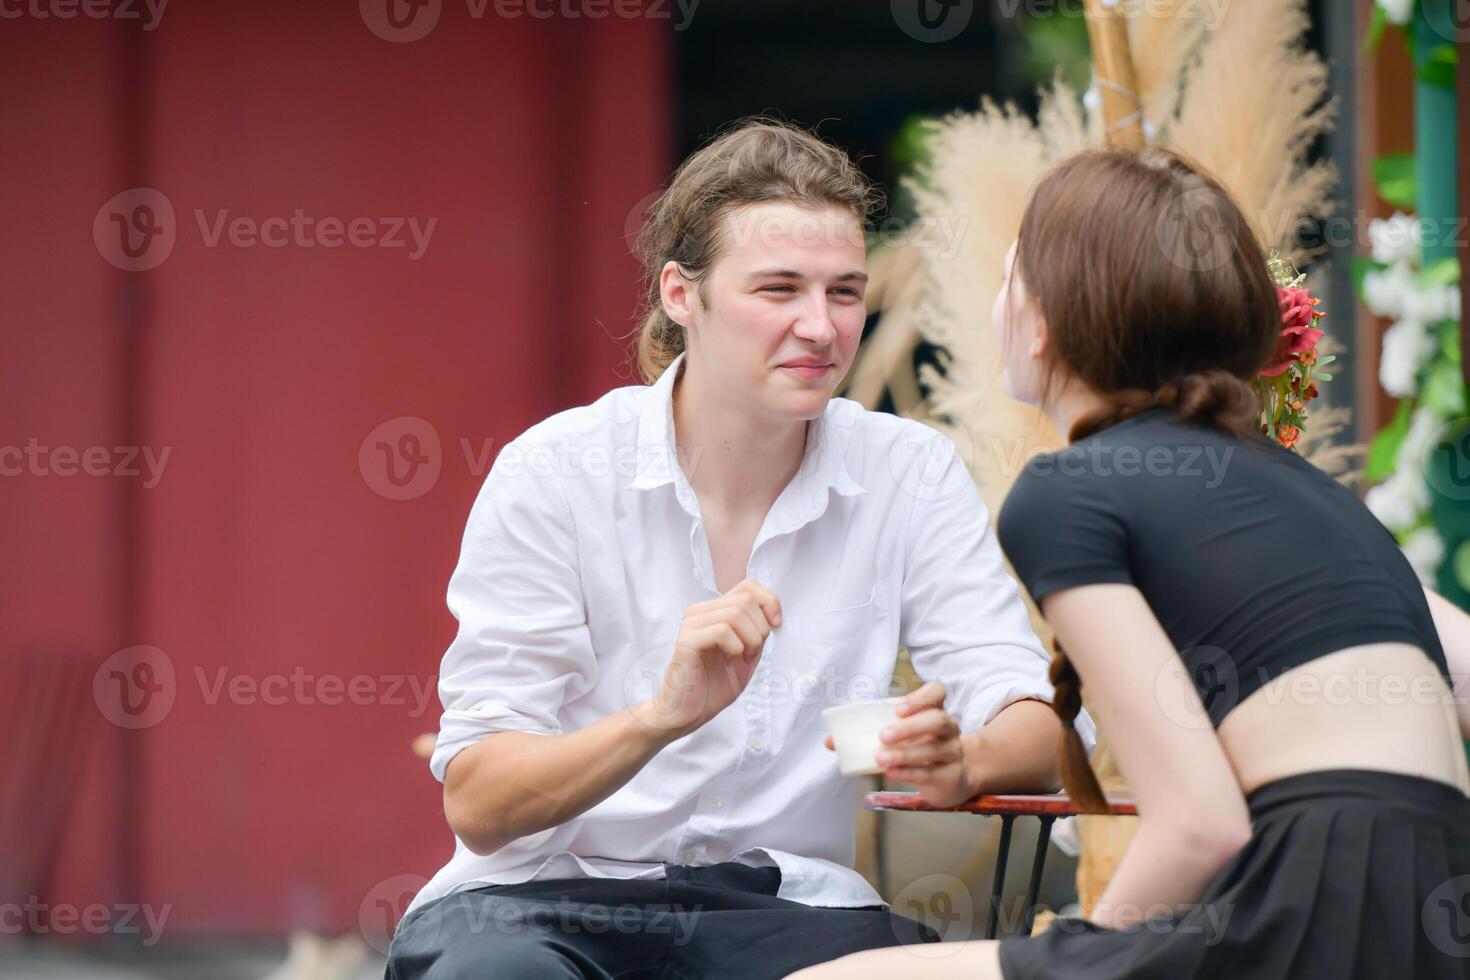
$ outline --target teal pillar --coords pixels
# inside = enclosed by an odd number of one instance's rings
[[[1426,225],[1422,261],[1426,267],[1444,258],[1456,258],[1455,233],[1458,228],[1458,143],[1457,94],[1453,83],[1425,79],[1424,71],[1455,35],[1450,4],[1457,0],[1421,0],[1410,26],[1416,75],[1414,91],[1416,210]],[[1470,420],[1461,420],[1432,454],[1426,476],[1429,486],[1431,515],[1446,545],[1446,556],[1436,579],[1436,590],[1461,607],[1470,609],[1470,593],[1456,574],[1456,566],[1465,559],[1464,549],[1470,549],[1470,487],[1465,475],[1470,474]]]

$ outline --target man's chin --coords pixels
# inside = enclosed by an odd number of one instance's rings
[[[768,410],[774,415],[787,419],[804,421],[814,419],[822,415],[830,401],[832,396],[830,389],[824,388],[819,390],[789,391],[777,393],[767,400]]]

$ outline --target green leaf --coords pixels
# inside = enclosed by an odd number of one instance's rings
[[[1446,256],[1431,263],[1419,272],[1419,284],[1422,289],[1430,289],[1453,285],[1459,283],[1461,276],[1461,270],[1458,256]]]
[[[1460,338],[1460,325],[1455,321],[1446,320],[1440,325],[1437,337],[1440,349],[1440,355],[1449,360],[1449,362],[1458,366],[1461,362],[1462,353]]]
[[[1424,403],[1440,416],[1453,418],[1465,414],[1465,390],[1458,366],[1446,360],[1437,359],[1433,363],[1428,373],[1422,393]]]
[[[1454,574],[1457,581],[1461,588],[1470,591],[1470,542],[1464,542],[1457,548],[1452,558]]]
[[[1373,161],[1371,169],[1376,189],[1384,201],[1399,208],[1413,209],[1416,198],[1416,184],[1413,154],[1388,154]]]
[[[1355,293],[1360,299],[1364,298],[1363,284],[1367,274],[1371,271],[1381,271],[1387,268],[1386,264],[1377,262],[1362,256],[1355,256],[1352,260],[1350,269],[1352,282]]]
[[[1319,359],[1317,363],[1317,367],[1321,367],[1333,362],[1337,359],[1336,355],[1329,355],[1329,356]]]
[[[1419,80],[1425,83],[1453,90],[1455,85],[1455,72],[1458,59],[1454,46],[1447,44],[1438,44],[1431,49],[1423,65],[1418,68],[1416,75]]]
[[[1333,375],[1329,373],[1318,372],[1313,374],[1313,380],[1330,381],[1333,379]]]
[[[1375,3],[1372,7],[1371,20],[1366,35],[1363,49],[1365,54],[1370,54],[1376,50],[1380,43],[1388,22],[1386,11],[1383,7]]]
[[[1409,398],[1399,401],[1393,421],[1375,435],[1371,441],[1365,465],[1365,479],[1371,482],[1378,482],[1393,472],[1398,450],[1408,429],[1414,403]]]

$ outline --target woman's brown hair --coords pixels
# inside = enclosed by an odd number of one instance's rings
[[[724,245],[718,232],[725,216],[743,207],[769,201],[784,201],[814,209],[837,207],[851,212],[863,225],[879,200],[869,181],[842,150],[797,127],[766,117],[754,117],[738,122],[685,160],[647,213],[635,249],[645,269],[646,289],[637,336],[637,364],[646,383],[653,383],[686,346],[684,328],[670,319],[662,307],[659,279],[666,262],[676,261],[686,277],[699,284],[701,299],[707,303],[702,279],[718,258]]]
[[[1060,370],[1106,400],[1105,406],[1075,421],[1068,438],[1075,442],[1143,410],[1161,407],[1188,421],[1211,425],[1242,437],[1258,437],[1260,407],[1249,383],[1272,356],[1281,328],[1276,288],[1267,270],[1267,256],[1244,213],[1218,181],[1178,153],[1154,149],[1137,152],[1090,150],[1063,161],[1041,178],[1022,218],[1015,262],[1030,298],[1047,325],[1051,372]],[[1064,787],[1085,812],[1107,812],[1107,806],[1074,723],[1082,704],[1080,678],[1059,644],[1049,673],[1056,692],[1052,706],[1065,726],[1057,759]]]

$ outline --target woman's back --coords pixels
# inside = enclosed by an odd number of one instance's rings
[[[1206,425],[1182,422],[1159,408],[1130,417],[1060,451],[1033,459],[1008,499],[1000,520],[1002,544],[1036,599],[1059,588],[1101,582],[1128,582],[1139,589],[1180,654],[1180,669],[1156,684],[1195,684],[1207,715],[1173,721],[1203,727],[1213,723],[1244,790],[1299,772],[1346,767],[1380,769],[1437,779],[1470,791],[1444,657],[1422,587],[1390,535],[1348,489],[1292,453],[1263,438],[1246,440]]]

